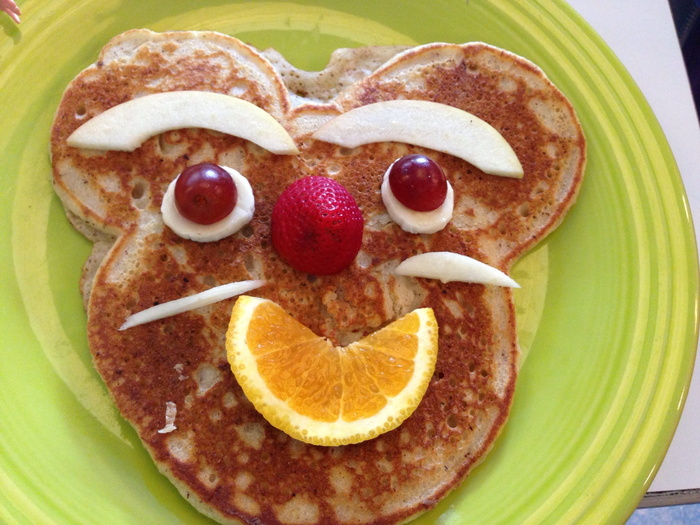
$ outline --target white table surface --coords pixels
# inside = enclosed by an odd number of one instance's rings
[[[676,34],[671,11],[667,0],[568,0],[569,4],[590,24],[607,43],[634,78],[653,110],[668,140],[677,162],[687,193],[696,230],[696,239],[700,246],[700,130],[681,51]],[[643,503],[648,505],[672,503],[700,502],[700,356],[695,363],[693,379],[682,416],[672,443]]]

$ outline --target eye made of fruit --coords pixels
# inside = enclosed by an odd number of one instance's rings
[[[421,234],[435,233],[445,227],[452,217],[454,202],[454,192],[441,167],[430,157],[420,154],[410,154],[396,160],[386,171],[381,187],[382,200],[391,219],[407,232]]]
[[[216,241],[233,234],[239,230],[252,219],[255,208],[253,190],[246,178],[234,169],[209,163],[202,163],[187,167],[176,179],[171,182],[164,196],[161,208],[164,223],[181,237],[200,242]]]
[[[350,265],[360,250],[364,225],[362,214],[355,200],[345,187],[333,179],[321,176],[307,176],[294,182],[286,188],[274,205],[271,221],[272,244],[282,259],[298,271],[315,275],[328,275],[337,273]]]

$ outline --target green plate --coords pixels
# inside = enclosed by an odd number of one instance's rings
[[[52,117],[65,85],[83,68],[90,64],[110,37],[129,28],[146,27],[154,30],[209,29],[232,34],[259,47],[274,46],[301,68],[322,69],[332,49],[343,46],[482,40],[525,56],[540,65],[576,106],[589,142],[589,166],[579,201],[560,229],[518,264],[514,273],[523,286],[517,297],[520,335],[528,357],[523,366],[510,421],[492,453],[459,489],[418,522],[423,523],[621,523],[631,513],[650,483],[672,438],[689,384],[697,345],[698,263],[693,230],[683,187],[670,149],[648,105],[621,64],[593,30],[563,2],[494,0],[256,2],[157,0],[19,0],[24,14],[19,29],[4,15],[0,21],[0,271],[0,521],[10,523],[117,523],[208,523],[159,474],[131,428],[119,418],[91,364],[85,338],[85,320],[77,283],[90,244],[71,228],[51,187],[47,144]]]

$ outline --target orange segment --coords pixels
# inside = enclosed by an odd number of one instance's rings
[[[251,351],[256,355],[260,355],[278,350],[287,348],[290,342],[301,343],[317,339],[316,335],[302,324],[293,322],[291,316],[272,302],[265,302],[258,306],[255,313],[255,323],[248,328],[246,335]]]
[[[336,419],[340,411],[341,393],[339,378],[340,374],[340,361],[337,353],[327,341],[322,340],[296,345],[287,351],[282,350],[268,353],[257,359],[258,371],[273,395],[279,399],[288,403],[291,408],[303,415],[329,421]],[[307,374],[309,369],[314,369],[314,374]]]
[[[233,372],[246,395],[256,408],[270,423],[296,439],[319,445],[336,445],[354,443],[368,439],[397,427],[414,411],[424,394],[434,370],[437,353],[437,325],[431,308],[417,309],[367,337],[346,347],[335,346],[305,327],[272,301],[241,295],[234,306],[226,339],[227,356]]]

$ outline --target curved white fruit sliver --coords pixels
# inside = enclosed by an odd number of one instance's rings
[[[501,271],[491,266],[465,255],[449,252],[429,252],[410,257],[399,264],[394,272],[399,275],[437,279],[443,282],[460,281],[516,288],[520,288],[517,282]]]
[[[92,118],[73,132],[67,139],[68,146],[100,150],[135,151],[146,139],[169,130],[188,128],[206,128],[246,139],[273,153],[280,154],[299,154],[294,141],[284,127],[267,112],[251,103],[239,98],[219,93],[187,90],[151,94],[136,98],[110,108]]]
[[[209,305],[219,301],[227,299],[248,292],[265,284],[264,280],[248,280],[221,285],[199,293],[181,298],[157,305],[129,316],[118,330],[125,330],[129,328]]]
[[[523,168],[513,149],[500,132],[486,122],[472,114],[455,107],[430,101],[418,100],[392,100],[369,104],[352,109],[329,120],[311,135],[315,139],[351,148],[374,142],[400,142],[428,148],[462,158],[488,174],[517,178],[523,178]]]

